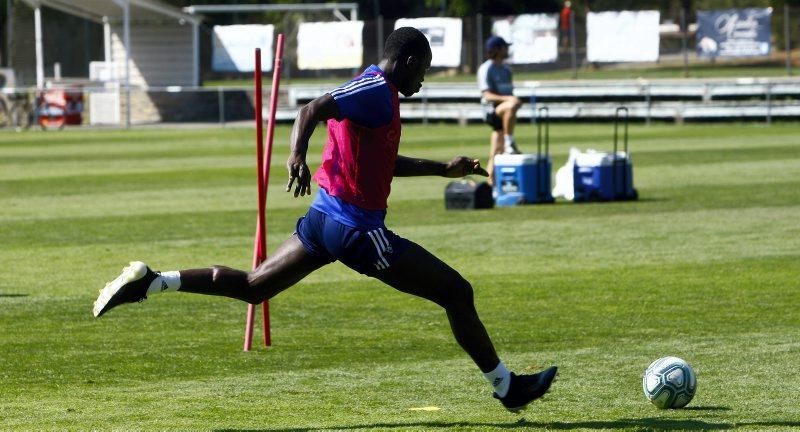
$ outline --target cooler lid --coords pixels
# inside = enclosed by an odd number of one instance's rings
[[[576,166],[580,167],[613,166],[614,156],[612,152],[598,152],[590,150],[589,151],[576,154],[575,161]],[[628,157],[627,153],[618,150],[617,155],[617,159],[627,161]]]
[[[500,154],[494,156],[494,162],[495,166],[512,166],[533,165],[538,162],[538,156],[535,154]],[[547,157],[543,156],[542,159],[547,161]]]

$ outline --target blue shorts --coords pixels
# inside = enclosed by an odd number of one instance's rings
[[[320,211],[310,208],[306,216],[300,218],[295,229],[299,239],[308,251],[323,261],[328,263],[338,260],[357,272],[370,276],[388,268],[395,262],[410,245],[409,241],[395,234],[384,227],[373,229],[363,229],[355,228],[342,224]]]

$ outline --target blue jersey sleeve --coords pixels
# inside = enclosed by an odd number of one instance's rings
[[[348,119],[360,125],[372,128],[384,126],[390,123],[393,117],[392,96],[389,87],[382,75],[365,74],[330,92],[336,103],[343,118]]]

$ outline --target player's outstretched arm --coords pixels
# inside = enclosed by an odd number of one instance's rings
[[[463,156],[456,157],[448,162],[441,162],[398,155],[394,171],[394,176],[400,177],[415,176],[427,176],[429,175],[453,178],[461,177],[472,174],[484,176],[488,176],[488,172],[480,166],[480,160],[474,159]]]
[[[315,99],[300,109],[290,136],[290,154],[286,164],[289,172],[289,180],[285,191],[290,192],[294,182],[295,185],[294,197],[310,195],[311,174],[306,162],[306,156],[310,139],[318,123],[324,121],[341,116],[338,106],[330,94],[326,94]]]

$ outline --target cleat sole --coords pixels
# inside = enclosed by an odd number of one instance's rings
[[[105,308],[109,301],[118,293],[121,288],[127,284],[140,279],[147,273],[147,267],[143,262],[131,262],[128,266],[124,268],[120,275],[116,279],[106,284],[104,288],[100,290],[100,294],[94,303],[93,308],[93,313],[94,317],[99,317],[105,312]]]

